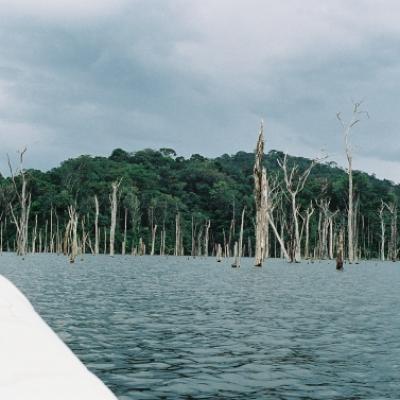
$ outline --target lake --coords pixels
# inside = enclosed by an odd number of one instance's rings
[[[252,267],[252,260],[244,260],[241,269],[230,268],[231,260],[218,263],[213,258],[193,259],[169,257],[85,256],[83,260],[70,265],[64,256],[40,255],[29,256],[24,260],[8,253],[0,256],[0,271],[23,291],[39,313],[91,371],[101,378],[121,400],[140,399],[398,399],[400,392],[400,265],[396,263],[366,262],[356,265],[345,265],[345,272],[336,272],[334,262],[290,264],[280,260],[270,260],[261,268]]]

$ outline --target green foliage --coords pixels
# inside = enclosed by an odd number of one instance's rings
[[[178,211],[182,214],[183,235],[186,252],[190,251],[190,244],[192,217],[197,228],[203,227],[207,219],[211,220],[210,243],[223,243],[223,231],[228,232],[233,218],[238,226],[242,209],[246,206],[245,223],[245,241],[254,235],[253,172],[254,154],[240,151],[234,155],[225,154],[212,160],[194,153],[189,159],[178,157],[174,149],[164,148],[158,150],[146,149],[132,153],[116,148],[109,157],[93,157],[85,155],[64,161],[60,166],[47,172],[27,170],[29,190],[32,196],[32,207],[31,220],[37,213],[41,230],[50,219],[50,210],[55,210],[61,231],[67,221],[67,205],[75,204],[81,217],[85,217],[86,228],[90,233],[93,243],[94,195],[98,196],[100,207],[99,221],[102,233],[109,228],[111,182],[122,179],[119,202],[116,250],[121,248],[125,209],[128,214],[128,248],[132,243],[136,246],[141,236],[149,247],[151,234],[149,209],[153,210],[152,217],[158,226],[158,234],[164,227],[166,231],[167,252],[173,253],[175,237],[175,216]],[[339,210],[343,216],[346,212],[348,176],[345,171],[332,162],[315,165],[304,188],[298,197],[301,212],[312,202],[326,196],[331,200],[330,207],[332,211]],[[397,200],[400,194],[400,187],[387,180],[380,180],[363,172],[355,171],[354,176],[355,195],[359,199],[361,214],[372,233],[370,241],[371,253],[376,255],[379,247],[379,221],[377,211],[382,199],[387,202]],[[7,219],[6,236],[10,246],[15,236],[15,227],[10,223],[9,206],[10,201],[19,210],[10,179],[0,176],[0,202],[2,221]],[[264,158],[269,176],[277,175],[279,182],[282,178],[276,159],[283,159],[283,153],[271,150]],[[300,157],[289,157],[289,163],[296,163],[301,172],[308,167],[310,160]],[[317,225],[317,212],[313,218],[312,227]],[[283,196],[283,208],[287,206]],[[156,248],[160,246],[158,238]]]

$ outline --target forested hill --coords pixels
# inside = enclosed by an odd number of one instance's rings
[[[98,196],[100,207],[99,224],[103,232],[110,227],[110,195],[112,182],[121,180],[119,193],[116,244],[116,249],[120,252],[126,209],[127,216],[127,247],[137,244],[140,237],[148,245],[151,240],[151,225],[164,226],[166,233],[166,251],[172,254],[175,243],[175,219],[177,212],[181,212],[184,249],[190,254],[191,244],[192,217],[200,243],[205,222],[210,219],[210,252],[214,243],[223,243],[223,231],[227,236],[234,220],[234,236],[238,234],[238,227],[241,210],[246,206],[245,231],[245,242],[253,237],[254,227],[253,170],[254,153],[239,152],[234,155],[224,155],[212,159],[196,154],[187,159],[179,156],[171,149],[152,150],[148,149],[131,153],[117,148],[109,157],[82,156],[65,161],[59,166],[47,172],[27,169],[28,189],[32,197],[30,229],[37,214],[38,220],[38,229],[42,232],[43,244],[46,240],[51,209],[57,219],[61,231],[68,218],[67,207],[75,203],[78,213],[85,222],[89,237],[93,235],[94,195]],[[368,230],[368,238],[360,237],[362,241],[368,240],[368,253],[375,256],[379,248],[380,219],[377,211],[382,201],[394,202],[400,195],[399,186],[387,180],[381,180],[362,172],[354,172],[355,197],[359,200],[359,220],[365,234]],[[304,189],[298,196],[301,214],[312,201],[317,211],[310,223],[316,228],[318,221],[318,199],[330,199],[330,211],[340,210],[336,217],[338,223],[345,217],[348,179],[346,172],[332,163],[321,163],[314,167]],[[3,247],[12,248],[16,228],[10,222],[9,202],[14,202],[16,213],[18,209],[17,199],[14,193],[10,178],[1,178],[1,198],[2,220],[7,222]],[[283,159],[283,153],[271,150],[265,157],[268,177],[282,183],[282,175],[276,159]],[[289,157],[289,164],[297,163],[300,172],[309,166],[310,160],[299,157]],[[276,212],[286,216],[287,199],[283,193]],[[311,242],[316,241],[317,229],[311,229]],[[282,222],[282,230],[288,229],[286,222]],[[156,238],[156,252],[159,247],[159,239]]]

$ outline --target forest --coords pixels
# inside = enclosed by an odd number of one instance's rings
[[[255,246],[254,154],[240,151],[233,155],[225,154],[215,158],[208,158],[195,153],[189,158],[178,156],[173,149],[163,148],[158,150],[148,149],[131,152],[120,149],[114,149],[109,157],[83,155],[63,162],[57,167],[45,172],[23,168],[24,151],[20,152],[21,165],[15,167],[12,159],[9,163],[12,175],[0,179],[1,206],[0,251],[14,251],[21,255],[43,252],[71,254],[90,253],[94,254],[167,255],[206,256],[216,255],[220,247],[220,256],[233,256],[235,242],[239,240],[241,215],[244,208],[242,251],[243,256],[254,256]],[[348,172],[330,160],[313,161],[305,158],[288,156],[278,151],[272,150],[263,156],[263,165],[268,173],[268,184],[273,202],[270,211],[275,226],[268,225],[266,257],[283,257],[297,261],[302,258],[333,259],[337,244],[338,232],[345,226],[348,215]],[[397,259],[397,206],[400,193],[400,186],[360,171],[353,171],[354,207],[354,259]],[[296,195],[295,204],[287,181],[288,177],[302,186]],[[297,258],[288,256],[298,228]]]

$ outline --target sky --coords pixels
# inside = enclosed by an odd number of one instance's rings
[[[279,0],[56,0],[0,0],[0,172],[6,173],[6,153],[15,159],[17,149],[27,146],[26,166],[45,170],[55,167],[63,160],[83,154],[108,155],[116,148],[134,151],[149,148],[171,147],[185,157],[197,152],[208,157],[254,150],[261,118],[265,126],[266,151],[273,149],[308,157],[329,154],[329,160],[345,165],[343,131],[335,115],[340,111],[344,120],[350,119],[353,102],[363,100],[362,108],[368,112],[354,128],[351,135],[355,168],[400,183],[400,23],[400,2],[396,0]]]

